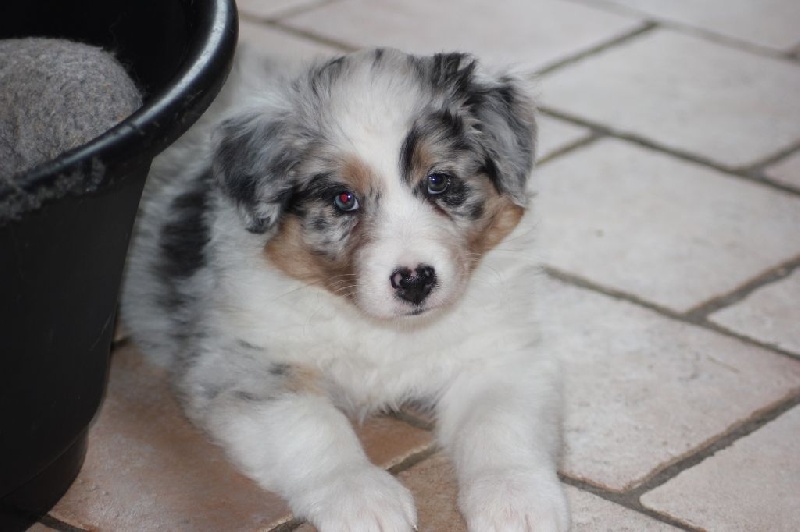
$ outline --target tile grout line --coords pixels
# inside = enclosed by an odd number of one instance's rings
[[[787,278],[796,270],[800,269],[800,255],[765,271],[725,294],[713,297],[706,301],[699,304],[683,313],[684,318],[696,324],[705,324],[713,313],[740,302],[758,290]]]
[[[665,484],[683,472],[697,465],[718,453],[730,447],[738,441],[762,428],[766,425],[800,404],[800,387],[797,387],[778,400],[754,412],[744,419],[734,424],[720,434],[710,439],[682,457],[646,478],[626,493],[637,498]]]
[[[344,0],[323,0],[309,5],[290,8],[271,16],[261,16],[240,12],[240,17],[244,20],[264,26],[303,39],[308,40],[316,44],[334,48],[342,52],[348,53],[356,51],[358,47],[343,41],[325,37],[312,31],[300,29],[287,24],[287,19],[324,7],[341,3]]]
[[[752,181],[763,183],[767,183],[780,190],[787,192],[800,194],[800,187],[793,185],[788,185],[783,183],[779,180],[768,175],[764,169],[754,169],[746,172]],[[779,162],[786,158],[790,157],[796,154],[800,156],[800,150],[795,150],[797,151],[788,152],[786,157],[777,158],[776,162]]]
[[[787,56],[792,60],[797,63],[800,62],[800,42],[795,45],[791,47],[789,51],[787,52]]]
[[[400,473],[404,472],[426,460],[441,450],[441,449],[436,442],[430,442],[410,454],[401,461],[386,468],[388,472],[395,476]]]
[[[682,457],[651,474],[632,488],[618,492],[595,484],[591,482],[565,474],[560,475],[564,483],[636,512],[673,526],[692,531],[702,530],[679,520],[675,517],[647,507],[640,501],[643,495],[667,483],[686,471],[696,466],[745,437],[755,432],[800,404],[800,387],[770,405],[756,411],[743,420],[735,424],[715,437],[689,451]]]
[[[768,46],[755,43],[709,29],[655,15],[650,14],[632,7],[614,4],[604,0],[567,0],[571,2],[593,7],[607,12],[636,17],[657,25],[663,29],[699,38],[703,40],[763,57],[785,61],[793,62],[791,47],[787,50],[777,50]]]
[[[776,151],[749,165],[736,169],[737,170],[745,174],[751,174],[758,179],[764,179],[759,175],[764,172],[765,172],[767,167],[773,165],[791,157],[793,155],[800,150],[800,139],[790,145]]]
[[[596,283],[582,277],[547,265],[541,266],[545,274],[551,278],[573,286],[591,291],[619,300],[625,301],[647,309],[674,320],[682,321],[680,314],[668,308],[648,301],[632,294]]]
[[[758,340],[732,330],[726,327],[710,321],[693,324],[705,328],[716,333],[733,338],[747,344],[796,361],[800,360],[800,354],[782,348],[775,344]]]
[[[743,169],[724,165],[704,156],[665,146],[637,134],[629,133],[606,126],[542,104],[538,109],[543,115],[559,119],[583,127],[591,129],[599,135],[627,142],[643,148],[676,158],[680,160],[709,168],[734,178],[797,197],[800,197],[800,190],[770,180],[760,179],[747,168]],[[793,147],[793,150],[781,155],[790,156],[796,148]]]
[[[667,30],[689,36],[727,48],[754,55],[762,58],[775,60],[784,63],[794,64],[795,62],[790,55],[783,51],[776,50],[770,47],[753,43],[734,37],[715,32],[711,30],[700,28],[674,21],[658,19],[659,26]]]
[[[588,146],[605,137],[603,135],[594,131],[590,131],[588,134],[553,151],[547,155],[541,158],[536,160],[536,169],[556,159]]]
[[[315,44],[333,48],[337,50],[341,53],[349,53],[358,49],[350,44],[321,36],[309,31],[307,31],[288,26],[277,20],[255,17],[245,16],[241,18],[250,22],[256,23],[266,28],[270,28],[295,37],[309,41]]]
[[[554,279],[576,287],[588,290],[650,310],[666,318],[696,327],[702,328],[715,333],[735,339],[749,345],[763,349],[777,355],[796,361],[800,360],[800,354],[763,342],[754,339],[723,327],[706,319],[698,320],[693,320],[685,314],[651,302],[627,292],[602,285],[577,275],[546,265],[541,268],[548,276]],[[768,282],[760,286],[768,286]]]
[[[266,26],[303,39],[309,40],[317,44],[334,48],[345,53],[349,53],[357,51],[359,47],[346,42],[322,36],[312,31],[300,29],[286,24],[283,21],[276,20],[272,21],[262,21],[261,23]]]
[[[641,36],[647,34],[658,26],[653,23],[644,21],[634,29],[592,47],[586,50],[570,55],[563,59],[555,61],[537,69],[528,76],[535,81],[544,76],[558,70],[579,62],[587,58],[624,44]]]
[[[568,475],[563,473],[559,473],[559,477],[563,483],[584,492],[589,493],[611,503],[622,507],[660,522],[689,532],[704,532],[703,529],[698,529],[671,516],[656,512],[642,505],[639,500],[629,496],[628,492],[617,492],[606,489],[586,481]]]

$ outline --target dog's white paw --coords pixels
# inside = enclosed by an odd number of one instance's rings
[[[321,532],[410,532],[416,529],[416,513],[412,496],[409,491],[387,472],[375,466],[366,466],[357,469],[339,473],[335,477],[327,479],[305,496],[306,516],[317,528]]]
[[[565,494],[555,474],[545,474],[525,469],[499,471],[480,475],[464,485],[461,492],[460,505],[467,522],[470,532],[566,532],[569,528],[569,513]]]

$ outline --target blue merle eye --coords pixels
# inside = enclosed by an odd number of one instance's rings
[[[349,191],[345,190],[337,193],[334,197],[334,204],[337,209],[343,212],[352,212],[358,209],[360,205],[356,195]]]
[[[427,178],[427,191],[429,195],[436,195],[441,194],[446,191],[450,183],[450,178],[447,174],[441,173],[431,173]]]

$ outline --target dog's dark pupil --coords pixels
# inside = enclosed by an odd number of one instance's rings
[[[448,184],[448,179],[446,174],[435,173],[428,176],[428,191],[433,194],[437,194],[443,192],[447,188]]]

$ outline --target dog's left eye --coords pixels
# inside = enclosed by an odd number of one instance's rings
[[[429,195],[436,195],[441,194],[446,191],[450,183],[450,177],[446,174],[437,172],[427,176],[427,191]]]
[[[352,212],[356,210],[361,206],[355,194],[347,190],[337,193],[334,197],[334,204],[337,209],[343,212]]]

